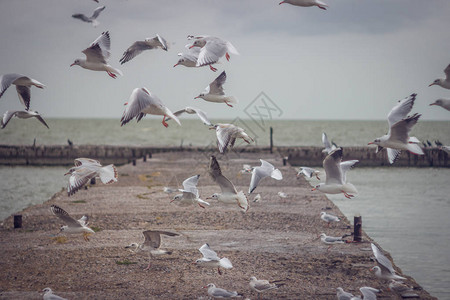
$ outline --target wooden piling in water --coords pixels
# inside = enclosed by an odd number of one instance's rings
[[[362,217],[360,216],[354,216],[354,226],[353,241],[356,242],[362,242]]]

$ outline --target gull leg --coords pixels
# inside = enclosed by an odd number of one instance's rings
[[[327,248],[327,251],[328,253],[333,245],[331,245]]]
[[[230,59],[230,54],[229,56],[228,51],[225,56],[226,56],[227,61],[231,60]]]
[[[112,73],[109,71],[107,71],[108,75],[113,78],[115,79],[117,76],[116,74]]]
[[[230,107],[234,107],[232,105],[227,102],[229,101],[225,101],[225,105],[226,104]]]
[[[198,204],[201,208],[205,209],[205,207],[199,203]]]
[[[89,241],[89,237],[90,233],[84,232],[83,231],[83,236],[84,240],[88,242]]]
[[[211,65],[209,65],[210,69],[214,72],[218,71],[217,70],[217,68],[216,68]]]
[[[320,179],[317,174],[316,177],[319,181]]]
[[[166,128],[169,126],[165,121],[166,115],[164,115],[162,123]]]
[[[143,270],[149,270],[151,265],[150,261],[148,264],[148,266]]]

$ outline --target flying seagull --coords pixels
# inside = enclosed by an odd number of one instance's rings
[[[230,56],[229,52],[236,55],[240,55],[239,54],[235,47],[229,42],[217,37],[209,36],[198,36],[196,37],[192,36],[188,36],[188,39],[194,39],[194,41],[190,48],[198,47],[201,48],[197,61],[196,66],[200,67],[213,64],[218,62],[221,57],[225,56],[229,62]]]
[[[251,194],[256,188],[261,180],[266,177],[271,177],[274,179],[278,180],[282,180],[283,178],[282,173],[271,164],[264,160],[260,159],[261,164],[262,165],[257,167],[253,167],[251,180],[248,193]]]
[[[210,205],[209,203],[199,198],[199,192],[197,186],[200,175],[195,175],[190,177],[183,181],[182,186],[183,184],[183,189],[178,189],[183,194],[177,194],[171,202],[174,202],[181,206],[185,206],[197,203],[201,208],[206,208],[202,205]]]
[[[296,6],[307,7],[316,6],[320,8],[321,9],[326,10],[328,6],[328,5],[321,1],[317,0],[285,0],[279,3],[279,5],[286,3],[289,4]]]
[[[222,123],[218,123],[209,129],[216,129],[217,144],[220,153],[225,153],[228,147],[233,147],[237,138],[241,138],[248,144],[255,140],[249,136],[245,133],[244,129],[233,124]]]
[[[224,257],[225,258],[220,258],[215,251],[214,251],[210,248],[209,244],[205,243],[207,244],[202,245],[199,249],[203,256],[202,258],[196,260],[195,264],[206,267],[210,267],[217,268],[219,274],[222,275],[222,273],[220,269],[220,267],[227,269],[229,269],[233,268],[233,267],[229,259]]]
[[[190,114],[196,114],[199,119],[203,122],[203,124],[210,126],[214,126],[210,120],[208,118],[205,112],[200,109],[192,107],[187,107],[183,109],[181,109],[173,113],[177,117],[185,113]],[[169,117],[165,119],[167,120],[165,121],[170,121],[170,117]]]
[[[156,34],[156,36],[152,38],[147,38],[143,41],[137,41],[132,44],[123,54],[122,58],[120,59],[120,63],[123,64],[129,61],[144,51],[153,49],[160,48],[166,51],[168,50],[168,46],[166,40],[162,37],[160,35]]]
[[[72,17],[88,23],[90,23],[95,27],[99,25],[99,22],[96,20],[99,15],[106,7],[107,6],[102,6],[95,9],[91,17],[87,17],[86,15],[82,14],[73,14]]]
[[[20,102],[25,106],[26,110],[29,110],[30,105],[31,95],[30,87],[33,85],[38,88],[42,89],[46,86],[36,80],[20,74],[11,73],[9,74],[5,74],[0,77],[0,97],[2,96],[11,84],[16,85],[16,88]]]
[[[78,220],[73,219],[65,210],[53,204],[50,209],[52,213],[62,220],[66,224],[60,228],[60,231],[71,234],[83,233],[84,240],[89,241],[88,235],[95,233],[92,229],[88,227],[88,218],[86,215]]]
[[[445,68],[444,72],[446,76],[445,78],[441,78],[434,80],[435,81],[428,86],[438,85],[446,89],[450,89],[450,64]]]
[[[442,99],[438,99],[434,102],[430,104],[430,106],[437,105],[435,106],[439,106],[449,111],[450,111],[450,99],[444,99],[440,98]]]
[[[8,123],[11,119],[14,116],[21,119],[26,119],[34,117],[39,120],[42,124],[48,128],[50,128],[49,127],[45,121],[37,111],[25,110],[23,111],[7,111],[5,112],[1,121],[1,129],[5,128]]]
[[[110,56],[110,36],[108,31],[102,33],[89,47],[82,51],[86,56],[86,59],[82,59],[78,58],[70,66],[78,65],[85,69],[96,71],[106,71],[110,77],[115,78],[118,76],[116,74],[123,75],[121,71],[113,67],[106,62]]]
[[[226,80],[226,74],[224,70],[217,78],[206,87],[204,91],[196,97],[194,99],[200,98],[204,100],[209,102],[220,103],[224,103],[231,107],[234,107],[230,103],[236,104],[238,103],[236,98],[232,96],[226,96],[223,90],[223,85]]]

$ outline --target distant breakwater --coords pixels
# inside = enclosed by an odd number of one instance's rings
[[[111,145],[37,145],[33,146],[25,145],[0,145],[0,165],[33,165],[37,166],[72,165],[75,158],[84,157],[100,160],[104,164],[113,163],[119,165],[129,163],[137,160],[151,158],[152,154],[164,152],[202,152],[208,156],[212,154],[218,155],[217,150],[213,147],[168,147]],[[268,147],[249,146],[245,147],[236,147],[227,155],[239,156],[240,153],[258,153],[277,152],[283,157],[283,161],[294,166],[322,166],[322,162],[325,156],[321,147],[305,146]],[[414,155],[408,152],[403,152],[393,166],[400,167],[450,167],[449,158],[447,153],[436,148],[424,148],[425,155],[421,156]],[[388,166],[386,150],[376,154],[373,147],[343,147],[344,160],[356,159],[360,161],[359,166],[363,167]]]

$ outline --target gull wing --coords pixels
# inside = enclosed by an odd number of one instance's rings
[[[34,117],[38,119],[41,123],[49,129],[49,127],[45,121],[40,114],[37,113],[33,115]]]
[[[154,97],[153,99],[147,89],[143,88],[134,89],[126,106],[125,110],[121,119],[121,126],[127,123],[131,120],[136,117],[140,120],[146,113],[142,113],[142,110],[154,103]]]
[[[124,52],[122,58],[119,60],[121,64],[123,64],[129,61],[141,53],[145,50],[149,50],[154,48],[153,46],[144,41],[136,41]]]
[[[388,121],[390,129],[394,124],[395,124],[403,119],[407,117],[407,116],[411,111],[413,107],[417,94],[414,93],[407,97],[403,99],[398,101],[398,104],[394,106],[391,110],[388,115]]]
[[[200,109],[191,107],[187,107],[186,109],[190,109],[193,110],[204,124],[209,126],[213,126],[212,122],[209,120],[205,112]]]
[[[326,174],[326,184],[344,184],[344,182],[342,182],[342,178],[343,178],[341,169],[340,165],[342,158],[342,150],[341,148],[337,148],[328,154],[326,158],[324,159],[323,164]]]
[[[205,45],[201,48],[197,62],[197,66],[201,66],[208,65],[215,63],[226,53],[227,46],[225,42],[221,39],[212,37],[208,37]]]
[[[108,31],[102,33],[89,47],[82,51],[86,56],[86,60],[90,62],[98,62],[106,64],[106,60],[109,58],[110,54],[110,36]]]
[[[215,298],[228,298],[235,297],[238,295],[236,291],[231,292],[221,288],[216,288],[211,292],[211,296]]]
[[[6,74],[1,76],[0,79],[0,97],[1,97],[10,85],[16,80],[23,77],[28,78],[25,76],[20,74],[10,73],[11,74]]]
[[[210,260],[219,261],[220,259],[215,251],[212,250],[207,243],[203,245],[198,250],[202,253],[203,257]]]
[[[102,166],[98,160],[96,160],[88,158],[78,158],[74,160],[74,164],[75,166],[88,165],[93,165],[97,166],[102,167]]]
[[[390,138],[391,140],[398,141],[402,143],[408,143],[409,141],[409,133],[414,125],[416,124],[421,116],[420,114],[414,114],[414,115],[401,120],[391,126],[390,133],[391,137]]]
[[[401,150],[390,148],[386,148],[388,156],[388,161],[389,159],[390,164],[393,164],[396,160],[400,154],[401,152]]]
[[[359,160],[348,160],[350,161],[345,161],[340,163],[340,166],[342,174],[342,179],[343,183],[346,183],[346,175],[347,171],[351,170],[355,165],[355,164],[359,162]]]
[[[72,17],[89,23],[92,22],[91,18],[90,18],[83,14],[73,14]]]
[[[234,135],[239,131],[239,127],[236,126],[232,124],[217,124],[216,129],[217,143],[220,153],[224,153],[229,145],[233,146],[235,140]]]
[[[149,246],[155,249],[158,249],[160,246],[161,242],[160,233],[157,231],[148,230],[143,232],[144,238],[144,243],[142,243],[146,246]]]
[[[93,14],[90,18],[91,20],[95,20],[99,15],[106,7],[107,6],[103,6],[96,8],[93,13]]]
[[[323,133],[322,134],[322,141],[325,149],[324,150],[328,153],[330,153],[332,150],[332,146],[328,139],[328,138],[325,132]]]
[[[226,80],[226,74],[224,70],[209,86],[209,93],[211,94],[220,95],[224,95],[223,86]]]
[[[361,287],[359,290],[361,291],[364,300],[377,300],[376,293],[380,292],[380,290],[370,287]]]
[[[199,193],[197,187],[198,182],[200,175],[196,175],[191,177],[190,177],[183,181],[182,186],[183,184],[184,191],[182,192],[189,192],[193,194],[198,198],[199,197]]]
[[[264,160],[260,159],[262,165],[258,167],[254,167],[252,171],[252,176],[249,188],[249,193],[252,193],[256,188],[260,180],[268,176],[273,176],[274,179],[281,180],[282,178],[281,173],[277,170],[275,169],[273,165]],[[278,171],[279,172],[274,172],[274,171]]]
[[[79,169],[78,169],[72,173],[69,179],[68,190],[68,194],[69,196],[74,194],[83,186],[90,181],[90,179],[96,176],[97,172],[88,168],[84,167],[83,167]]]
[[[312,178],[312,176],[316,170],[313,169],[308,167],[301,167],[299,173],[301,173],[310,178]]]
[[[158,40],[162,47],[162,49],[167,51],[168,50],[168,46],[167,42],[163,37],[158,34],[156,34],[156,39]]]
[[[395,275],[395,271],[391,262],[379,249],[375,244],[371,243],[371,247],[376,260],[381,268],[386,270],[390,273]]]
[[[220,186],[222,193],[237,193],[236,189],[232,182],[227,178],[223,176],[219,165],[215,156],[211,156],[210,161],[209,170],[208,170],[210,175],[215,182]]]
[[[82,227],[80,223],[74,219],[63,209],[55,205],[52,205],[51,208],[50,207],[52,213],[58,217],[65,223],[70,227]]]
[[[2,129],[6,127],[6,126],[14,115],[17,115],[15,114],[19,112],[17,111],[6,111],[3,116],[1,123],[1,127]]]
[[[449,81],[450,79],[450,64],[445,68],[444,72],[446,76],[446,81]]]
[[[78,223],[83,226],[87,226],[89,223],[89,217],[87,215],[83,215],[79,220],[77,220]]]
[[[16,85],[16,88],[20,102],[25,106],[26,110],[29,110],[31,97],[31,91],[29,86],[26,86]]]

